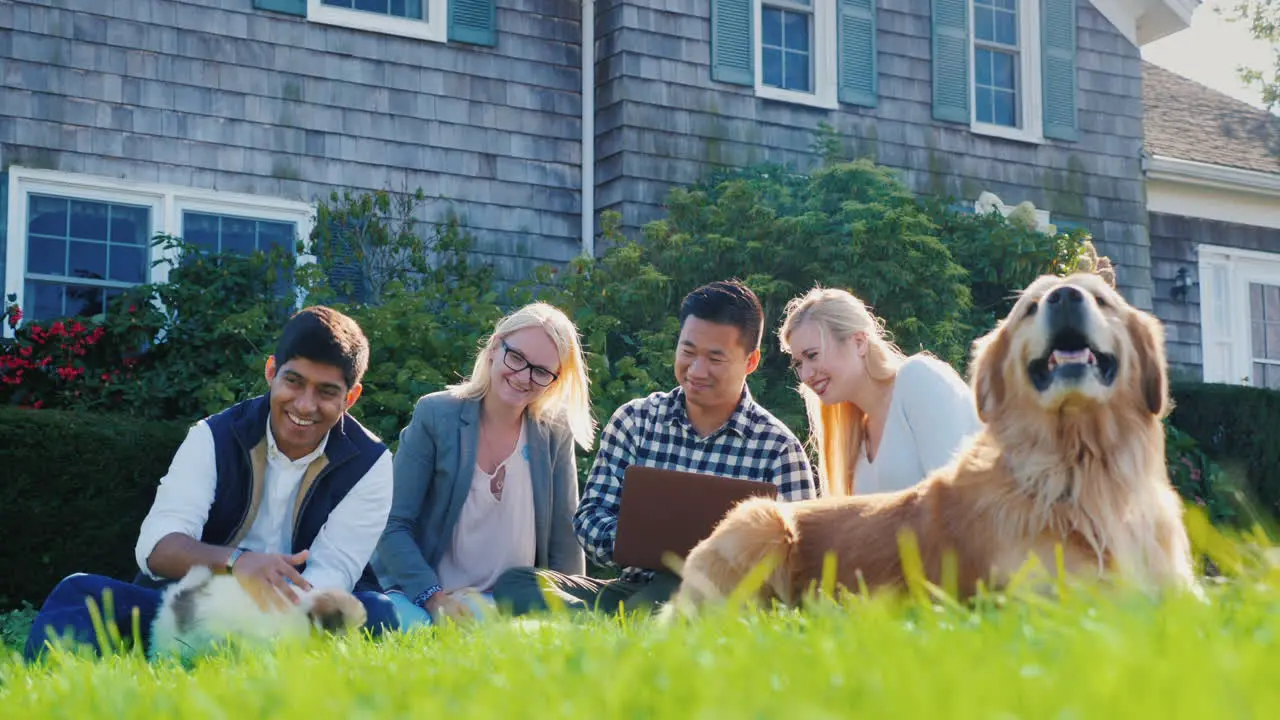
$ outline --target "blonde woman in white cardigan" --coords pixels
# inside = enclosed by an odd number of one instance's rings
[[[965,438],[981,428],[972,394],[961,376],[947,364],[924,353],[908,357],[884,337],[883,325],[856,296],[842,289],[816,288],[788,303],[779,335],[783,349],[791,355],[809,419],[811,438],[818,450],[820,483],[824,494],[834,496],[896,491],[913,485],[950,460]]]

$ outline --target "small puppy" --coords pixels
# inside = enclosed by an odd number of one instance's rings
[[[698,606],[726,598],[754,567],[771,559],[776,563],[755,600],[795,604],[822,575],[825,555],[835,553],[836,583],[846,588],[904,588],[906,582],[899,551],[899,533],[909,531],[917,541],[925,578],[941,586],[946,556],[954,552],[956,588],[963,597],[973,594],[979,582],[1001,586],[1033,555],[1046,570],[1055,567],[1055,546],[1063,547],[1065,570],[1074,575],[1123,578],[1147,589],[1181,588],[1197,592],[1180,500],[1168,480],[1162,419],[1169,407],[1163,329],[1158,319],[1133,307],[1099,274],[1080,274],[1065,278],[1044,276],[1029,285],[1009,315],[976,345],[970,378],[983,428],[945,465],[914,487],[899,492],[782,503],[765,499],[746,500],[728,513],[714,532],[691,551],[682,570],[684,580],[667,612],[690,613]]]
[[[301,602],[282,611],[263,610],[237,579],[230,575],[215,574],[206,566],[193,567],[180,581],[165,589],[153,626],[149,655],[151,659],[176,655],[185,661],[228,640],[262,646],[281,638],[299,639],[318,632],[343,633],[363,626],[368,618],[363,604],[349,592],[333,589],[304,591],[295,588]]]

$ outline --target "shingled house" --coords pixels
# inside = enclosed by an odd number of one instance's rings
[[[1144,90],[1152,271],[1155,288],[1155,312],[1166,324],[1172,368],[1193,379],[1280,388],[1280,118],[1151,64],[1144,64]]]
[[[520,277],[534,265],[594,251],[599,212],[616,209],[630,231],[659,215],[664,193],[718,165],[775,161],[810,166],[814,131],[823,120],[854,140],[860,152],[898,170],[914,191],[974,201],[989,190],[1010,206],[1029,199],[1056,224],[1084,224],[1119,266],[1119,286],[1136,305],[1154,304],[1144,173],[1141,45],[1187,27],[1197,0],[315,0],[64,0],[56,4],[17,0],[0,4],[0,199],[4,292],[17,295],[31,317],[86,311],[115,289],[158,276],[146,261],[145,237],[166,231],[219,249],[261,247],[309,232],[313,202],[335,188],[420,187],[437,199],[430,211],[458,210],[504,278]]]

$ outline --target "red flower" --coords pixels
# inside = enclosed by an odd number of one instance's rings
[[[42,400],[36,400],[32,405],[33,410],[34,409],[38,409],[42,408],[44,404]]]
[[[21,309],[15,306],[12,310],[9,319],[9,324],[11,328],[16,328],[23,316]]]

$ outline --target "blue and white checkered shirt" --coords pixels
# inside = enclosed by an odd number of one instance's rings
[[[739,405],[723,427],[701,439],[688,419],[681,387],[668,392],[656,392],[620,406],[603,431],[600,446],[574,520],[575,532],[588,557],[601,566],[616,566],[612,559],[625,469],[632,464],[775,483],[778,487],[780,500],[791,501],[816,497],[815,483],[809,459],[801,443],[783,423],[755,402],[745,387]],[[625,568],[621,574],[622,580],[647,580],[653,573],[637,568]]]

